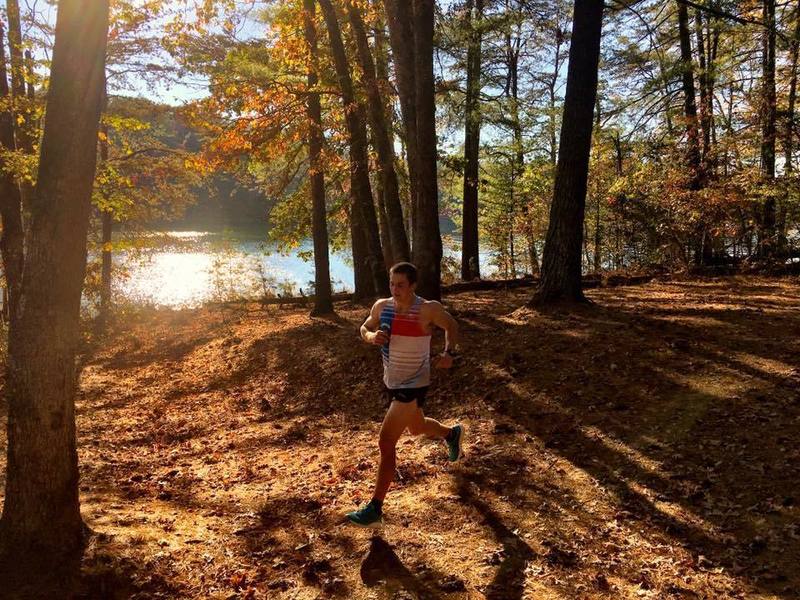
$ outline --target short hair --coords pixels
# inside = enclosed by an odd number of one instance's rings
[[[390,270],[390,275],[396,273],[405,274],[408,282],[412,284],[417,282],[417,270],[416,266],[409,262],[399,262],[392,266]]]

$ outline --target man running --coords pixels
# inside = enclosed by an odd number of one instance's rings
[[[457,354],[458,326],[454,318],[437,301],[428,301],[416,295],[417,269],[411,263],[401,262],[390,269],[390,290],[393,297],[378,300],[373,306],[369,316],[360,329],[362,340],[381,347],[386,392],[391,402],[381,427],[379,440],[380,462],[373,497],[367,505],[346,515],[349,522],[361,526],[378,526],[382,521],[382,505],[396,470],[396,444],[406,428],[413,435],[424,435],[445,440],[448,448],[450,461],[456,462],[461,456],[465,430],[461,424],[446,427],[434,419],[425,417],[422,410],[430,381],[430,348],[431,334],[435,325],[445,331],[445,350],[434,362],[436,368],[450,368]]]

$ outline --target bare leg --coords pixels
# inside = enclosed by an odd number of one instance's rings
[[[413,435],[424,435],[428,437],[443,439],[450,433],[451,428],[445,426],[436,420],[425,416],[421,408],[416,409],[409,427],[409,432]]]
[[[380,432],[379,440],[380,456],[381,456],[373,498],[383,501],[394,477],[396,466],[396,444],[402,434],[412,421],[418,409],[416,401],[405,403],[394,400],[391,404],[384,419]]]

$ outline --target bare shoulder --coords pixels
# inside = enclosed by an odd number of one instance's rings
[[[371,310],[371,314],[379,314],[392,298],[380,298],[375,301]]]
[[[433,300],[423,300],[421,310],[427,314],[432,316],[448,312],[439,301]]]

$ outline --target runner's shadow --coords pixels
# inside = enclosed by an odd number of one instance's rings
[[[371,539],[370,548],[360,567],[360,575],[363,582],[366,586],[372,588],[384,582],[392,592],[402,588],[411,593],[421,600],[435,600],[441,598],[440,594],[430,588],[406,567],[389,544],[381,536],[376,536]]]

